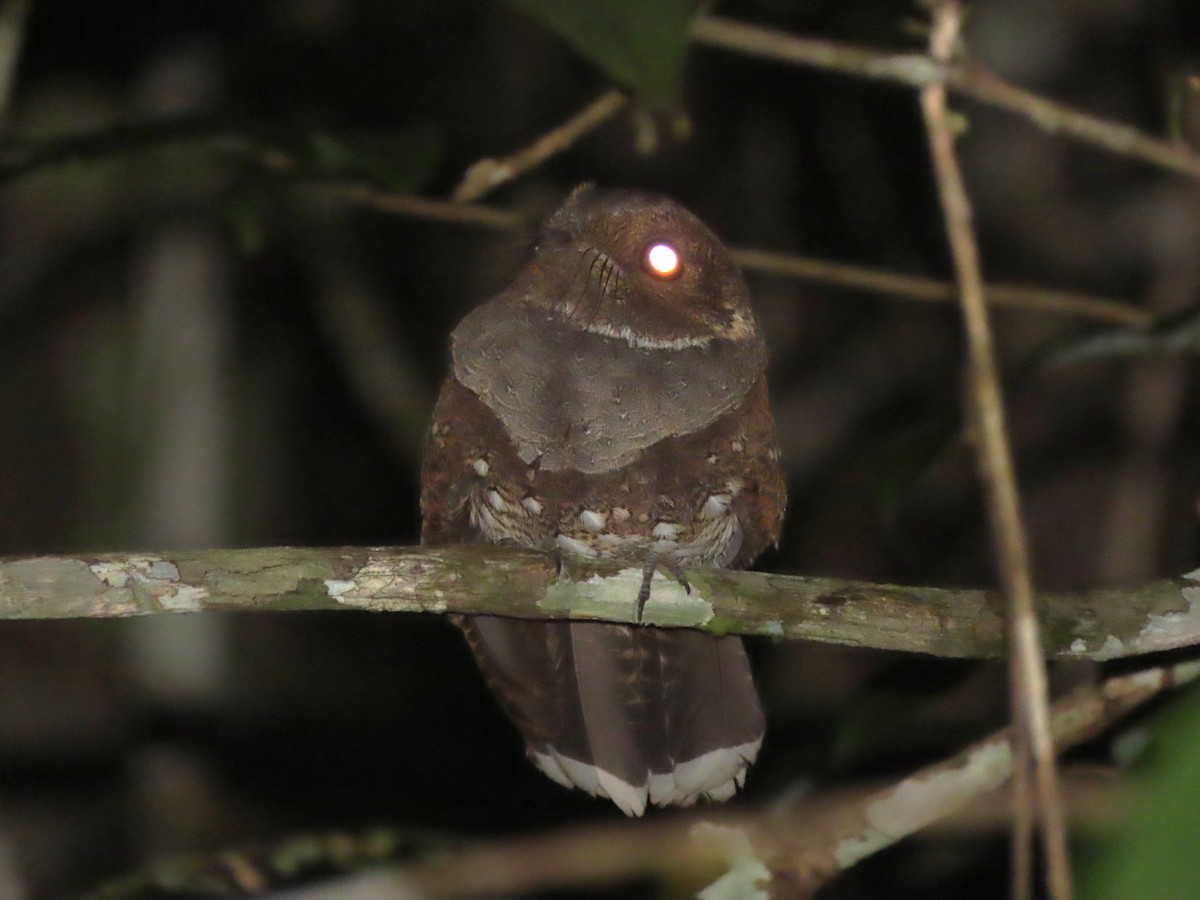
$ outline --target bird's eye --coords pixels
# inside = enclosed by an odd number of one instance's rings
[[[672,245],[664,242],[654,242],[648,246],[644,254],[644,261],[646,269],[653,275],[659,278],[668,279],[676,277],[682,271],[682,264],[678,253]]]

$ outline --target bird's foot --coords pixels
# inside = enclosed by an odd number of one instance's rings
[[[636,622],[642,625],[644,608],[650,597],[652,579],[655,573],[660,567],[673,577],[684,589],[690,597],[692,589],[678,560],[670,556],[660,556],[654,553],[650,553],[645,562],[642,574],[642,582],[638,593]]]

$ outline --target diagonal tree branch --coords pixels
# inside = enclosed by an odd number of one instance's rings
[[[462,202],[477,200],[495,188],[531,171],[552,156],[565,150],[587,133],[596,128],[628,105],[629,97],[622,91],[613,89],[606,92],[570,118],[541,136],[530,145],[503,159],[485,158],[470,166],[452,195],[453,200]]]
[[[449,547],[275,548],[43,557],[0,560],[0,619],[103,618],[208,611],[356,610],[439,613],[488,613],[528,618],[587,618],[634,622],[641,568],[622,569],[619,563],[564,560],[560,575],[554,555],[505,547],[453,546]],[[657,575],[644,618],[648,624],[793,639],[965,658],[1002,657],[1005,653],[1004,601],[991,591],[890,585],[835,579],[696,568],[686,573],[694,592],[689,596],[676,581]],[[1046,653],[1052,657],[1107,660],[1200,644],[1200,575],[1200,571],[1135,587],[1040,595]]]

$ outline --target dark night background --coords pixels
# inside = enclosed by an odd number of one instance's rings
[[[0,181],[0,554],[238,546],[415,544],[419,448],[455,321],[509,277],[529,236],[389,214],[329,196],[295,173],[266,171],[242,153],[203,140],[121,152]],[[558,789],[524,762],[519,740],[489,700],[458,632],[437,617],[296,614],[184,617],[156,621],[0,623],[0,899],[80,891],[180,852],[214,852],[306,833],[390,825],[482,837],[618,815],[610,805]],[[610,87],[603,73],[536,21],[506,3],[461,0],[33,1],[3,139],[43,138],[185,113],[211,116],[348,178],[444,198],[473,161],[517,150]],[[957,310],[751,274],[750,285],[772,353],[772,389],[792,498],[781,547],[758,565],[778,571],[951,586],[993,584],[990,544],[970,452],[955,436],[963,354]],[[692,135],[639,154],[627,113],[487,201],[543,215],[581,180],[667,193],[693,209],[730,243],[944,278],[950,271],[920,115],[913,91],[692,46],[681,95]],[[1200,548],[1200,401],[1194,360],[1155,354],[1042,368],[1010,386],[1010,421],[1040,589],[1133,583],[1195,569]],[[960,144],[988,278],[1113,296],[1165,315],[1194,306],[1200,287],[1200,187],[1044,132],[1011,115],[960,102],[970,125]],[[1008,711],[1001,666],[756,641],[752,647],[770,729],[744,797],[759,804],[799,783],[823,788],[901,774],[1001,725]],[[1018,85],[1155,134],[1168,134],[1171,76],[1195,54],[1200,8],[1186,2],[986,0],[971,4],[966,39],[973,56]],[[1007,858],[1001,836],[911,840],[865,863],[828,890],[828,897],[1004,896]],[[923,12],[909,3],[729,0],[714,11],[783,30],[901,52],[921,52]],[[1005,369],[1015,373],[1044,342],[1088,327],[1067,317],[1002,309],[995,314]],[[1082,754],[1091,763],[1112,764],[1106,739]]]

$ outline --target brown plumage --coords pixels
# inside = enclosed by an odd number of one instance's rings
[[[765,347],[756,329],[745,284],[719,240],[694,216],[670,200],[629,192],[600,192],[584,186],[544,225],[529,260],[505,291],[467,316],[453,333],[452,366],[436,405],[422,473],[423,542],[430,544],[489,541],[631,560],[631,564],[745,566],[777,539],[786,498],[765,382]],[[687,805],[702,797],[725,800],[740,786],[762,740],[763,719],[740,640],[693,631],[596,623],[532,622],[480,616],[459,621],[491,688],[523,735],[533,762],[555,781],[610,798],[628,814],[642,814],[647,803]],[[676,256],[651,257],[650,248],[666,245]]]

